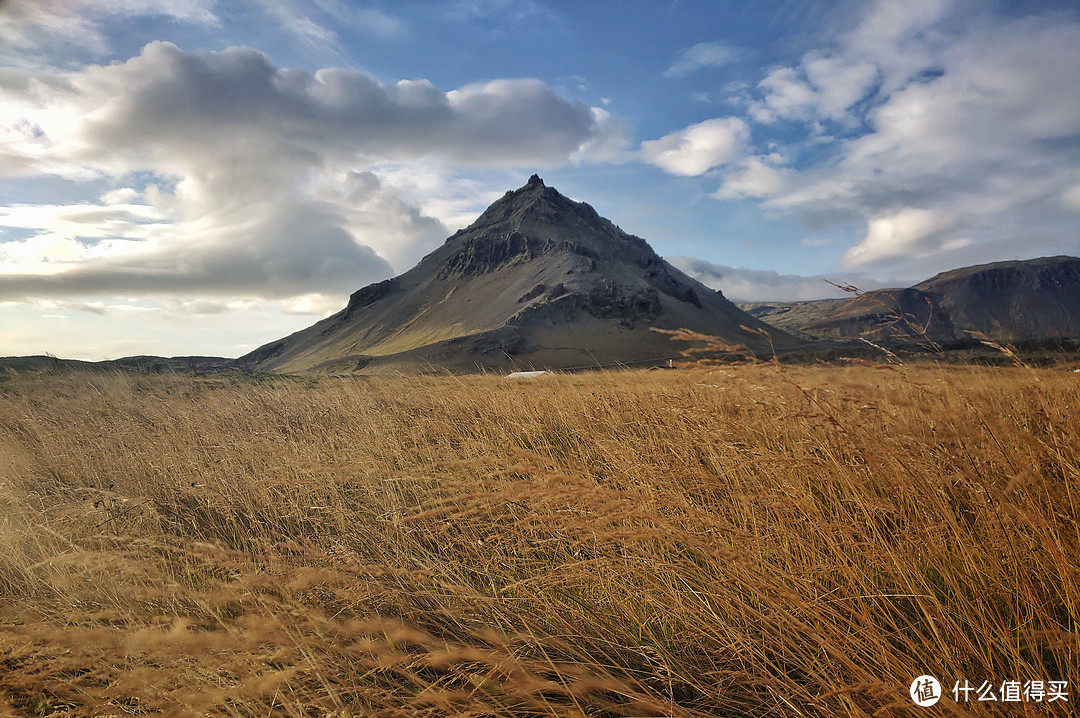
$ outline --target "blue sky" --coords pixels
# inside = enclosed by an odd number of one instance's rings
[[[394,3],[335,0],[0,0],[0,355],[41,354],[97,359],[136,354],[236,356],[340,309],[350,292],[407,268],[532,173],[648,241],[673,263],[736,300],[817,298],[834,291],[822,277],[866,287],[906,284],[950,268],[983,262],[1080,252],[1080,6],[1071,1],[934,0],[590,3],[493,0]]]

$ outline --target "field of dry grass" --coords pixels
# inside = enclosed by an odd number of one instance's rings
[[[1069,703],[952,703],[953,681],[1074,680],[1080,675],[1080,375],[1063,371],[915,366],[779,367],[761,364],[725,368],[555,376],[517,383],[490,376],[391,379],[146,376],[73,372],[0,375],[0,715],[346,716],[547,715],[784,716],[951,715],[1067,715],[1080,698],[1071,682]],[[915,707],[907,686],[923,672],[940,677],[948,695],[933,709]]]

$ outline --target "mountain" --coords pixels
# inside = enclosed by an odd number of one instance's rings
[[[943,346],[971,341],[970,331],[982,332],[999,343],[1080,338],[1080,257],[1059,256],[1022,261],[1009,261],[967,267],[944,272],[909,288],[875,290],[849,300],[835,299],[794,303],[758,303],[742,306],[748,313],[804,338],[854,339],[863,336],[873,341],[896,344],[917,343],[926,338]]]
[[[523,188],[505,193],[470,226],[456,233],[403,275],[359,289],[340,312],[308,328],[264,346],[237,360],[240,368],[288,372],[322,371],[343,372],[415,371],[430,367],[455,370],[583,367],[621,363],[659,363],[686,348],[650,328],[686,328],[768,354],[767,340],[740,327],[770,331],[779,350],[800,342],[752,318],[722,296],[674,268],[655,253],[643,239],[625,233],[586,204],[569,200],[534,174]]]
[[[1080,257],[1058,256],[1024,261],[1002,262],[959,269],[942,273],[913,287],[931,298],[959,329],[975,328],[1000,341],[1016,341],[1070,337],[1080,339]]]

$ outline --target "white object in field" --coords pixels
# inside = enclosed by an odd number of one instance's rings
[[[504,377],[508,379],[529,378],[534,378],[549,373],[546,371],[541,370],[537,371],[523,371],[513,372]]]

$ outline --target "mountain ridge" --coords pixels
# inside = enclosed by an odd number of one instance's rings
[[[1066,255],[994,262],[948,270],[909,287],[871,290],[850,299],[831,299],[801,302],[740,303],[741,307],[760,319],[804,338],[842,340],[864,338],[889,344],[916,344],[928,341],[948,346],[975,342],[974,331],[1000,342],[1080,338],[1080,258]]]

